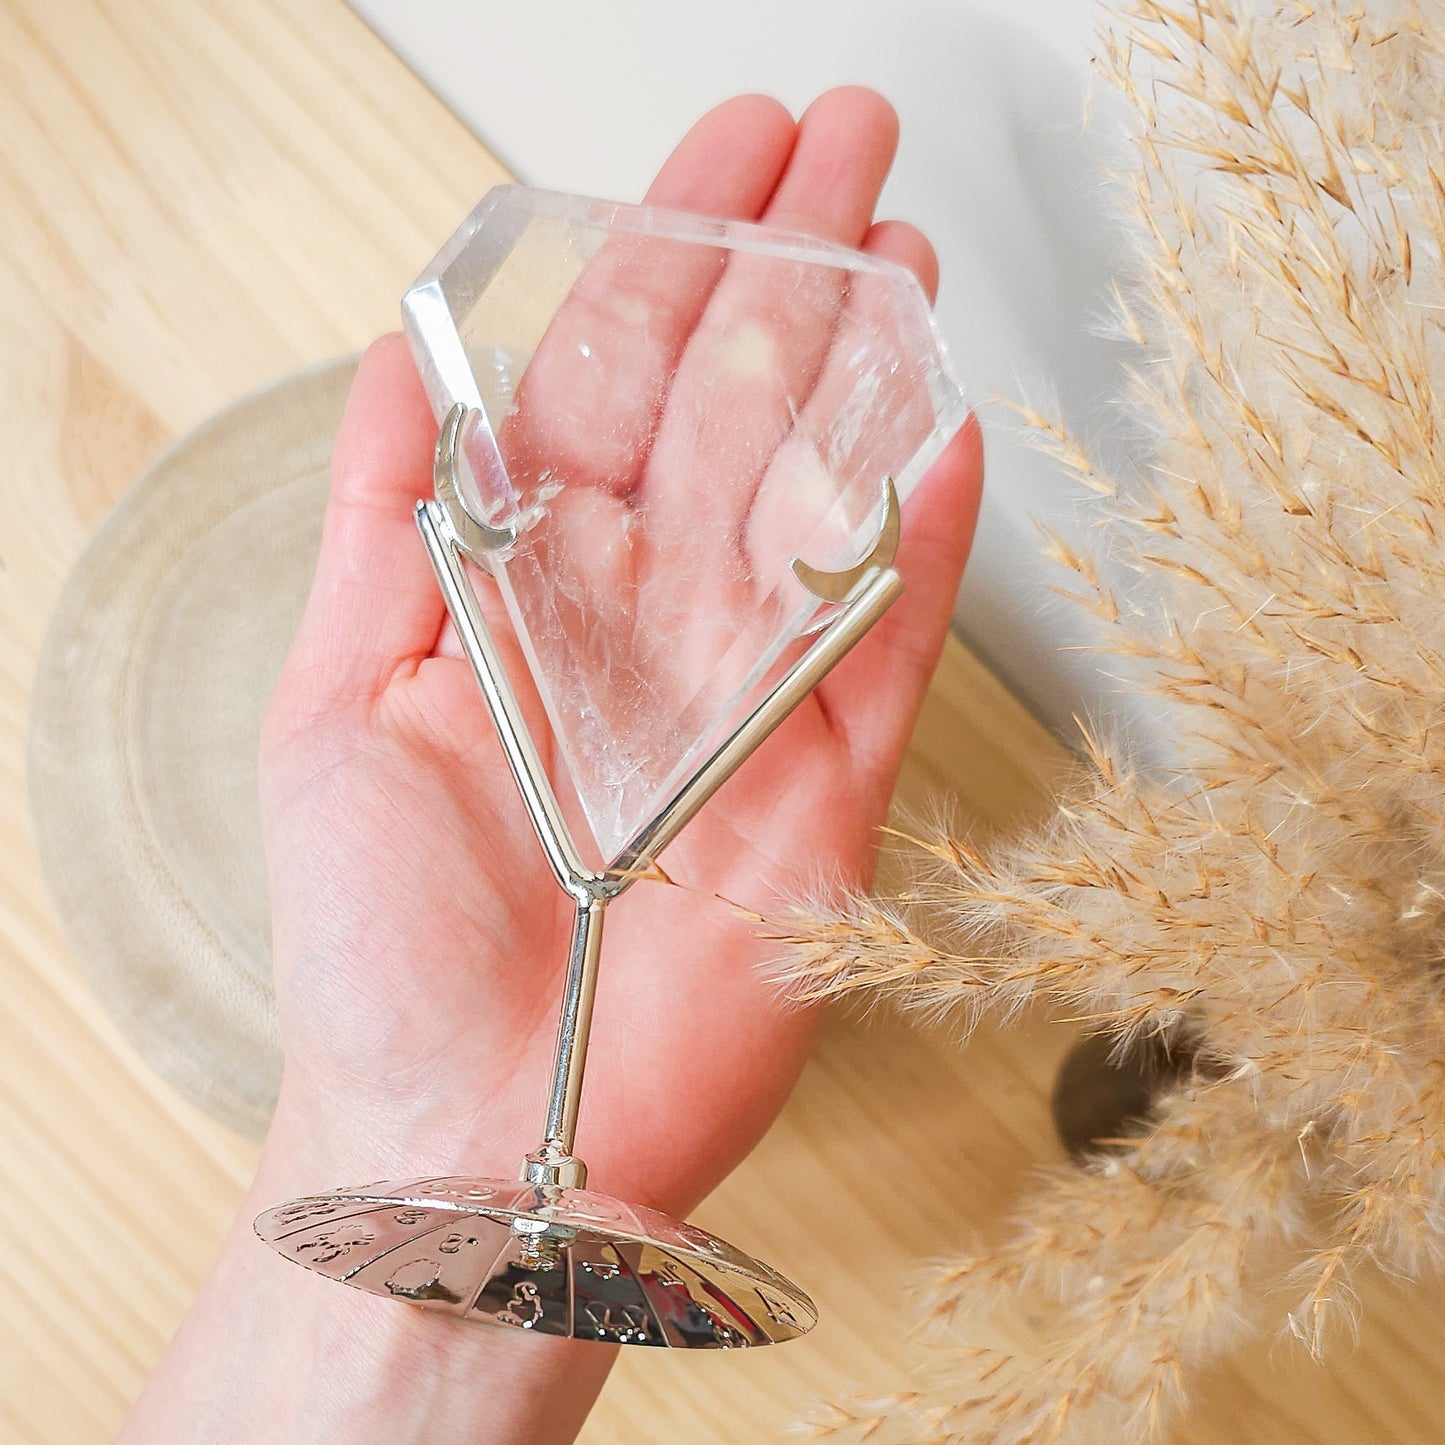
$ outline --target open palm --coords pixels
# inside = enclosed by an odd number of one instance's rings
[[[339,439],[317,580],[262,737],[262,783],[281,1015],[288,1056],[282,1106],[311,1112],[313,1128],[349,1133],[363,1174],[446,1172],[514,1175],[520,1155],[538,1144],[572,909],[547,870],[412,525],[413,502],[428,493],[436,426],[401,338],[378,341],[362,362]],[[976,512],[982,469],[976,431],[970,426],[934,467],[909,504],[898,562],[908,590],[879,626],[720,793],[667,853],[667,870],[683,887],[641,882],[610,909],[578,1147],[598,1188],[679,1213],[686,1210],[748,1151],[786,1098],[807,1051],[812,1016],[784,1006],[757,971],[762,952],[743,919],[714,895],[761,908],[778,884],[814,876],[864,883],[906,741],[941,642]],[[931,294],[937,278],[929,244],[909,226],[871,221],[897,136],[892,111],[873,93],[849,88],[824,95],[797,124],[775,103],[747,97],[714,110],[680,143],[647,196],[656,205],[755,220],[866,249],[911,267]],[[548,734],[533,699],[529,721],[537,738]],[[296,1179],[301,1189],[361,1181]],[[509,630],[494,606],[493,631]]]

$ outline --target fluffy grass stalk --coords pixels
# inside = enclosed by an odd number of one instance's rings
[[[1091,1169],[1053,1171],[1022,1206],[1012,1229],[974,1257],[941,1267],[930,1307],[950,1370],[878,1409],[841,1403],[812,1422],[819,1436],[1002,1445],[1108,1437],[1119,1445],[1159,1438],[1186,1403],[1192,1377],[1262,1323],[1261,1300],[1283,1290],[1289,1331],[1318,1353],[1352,1313],[1351,1280],[1366,1262],[1411,1275],[1439,1267],[1445,1239],[1445,407],[1445,145],[1445,10],[1437,3],[1247,5],[1233,0],[1137,0],[1105,32],[1100,67],[1135,113],[1134,163],[1119,179],[1137,220],[1137,275],[1121,293],[1118,329],[1139,348],[1128,396],[1157,439],[1144,475],[1109,476],[1054,419],[1022,409],[1044,447],[1093,499],[1109,555],[1054,537],[1048,546],[1098,627],[1098,651],[1119,658],[1179,744],[1173,766],[1143,771],[1109,738],[1084,736],[1084,773],[1040,831],[981,849],[945,830],[917,842],[921,879],[901,905],[871,900],[769,920],[790,986],[806,998],[881,990],[905,1008],[972,1021],[1040,1006],[1119,1037],[1187,1034],[1208,1069],[1161,1103],[1155,1127]],[[987,1320],[1046,1317],[1025,1346],[980,1345]]]

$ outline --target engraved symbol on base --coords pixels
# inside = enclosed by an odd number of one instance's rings
[[[799,1322],[788,1304],[760,1288],[757,1293],[764,1306],[769,1317],[774,1323],[791,1328],[799,1328]]]
[[[595,1329],[598,1340],[620,1344],[643,1343],[649,1339],[648,1321],[646,1315],[639,1307],[631,1305],[621,1306],[603,1303],[599,1301],[589,1301],[584,1308],[584,1313]]]
[[[439,1262],[426,1258],[419,1258],[401,1265],[385,1282],[386,1291],[393,1296],[414,1301],[437,1300],[455,1301],[456,1296],[439,1284],[442,1268]]]
[[[340,1207],[335,1202],[303,1200],[282,1208],[276,1215],[278,1222],[284,1225],[297,1225],[329,1217],[337,1213]]]
[[[750,1347],[751,1342],[738,1331],[720,1321],[715,1315],[710,1315],[713,1326],[713,1336],[719,1347],[725,1349],[746,1348]]]
[[[529,1280],[522,1280],[515,1285],[506,1307],[493,1317],[497,1322],[526,1329],[532,1328],[543,1315],[543,1305],[537,1285]]]
[[[486,1186],[470,1185],[462,1189],[447,1181],[432,1181],[421,1186],[417,1191],[421,1195],[429,1197],[449,1198],[461,1201],[483,1201],[491,1198],[496,1194],[496,1189]]]
[[[347,1232],[343,1228],[327,1231],[295,1246],[295,1253],[298,1258],[309,1253],[309,1261],[315,1264],[326,1263],[349,1254],[352,1249],[372,1244],[375,1240],[375,1235],[365,1230]]]

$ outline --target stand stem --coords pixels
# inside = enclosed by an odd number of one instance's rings
[[[605,898],[577,905],[554,1060],[552,1081],[544,1133],[545,1144],[570,1157],[573,1150],[596,985],[604,918]]]

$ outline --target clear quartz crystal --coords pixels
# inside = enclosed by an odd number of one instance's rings
[[[476,515],[521,532],[493,572],[603,860],[616,856],[746,713],[762,682],[819,611],[788,568],[795,555],[823,570],[849,565],[867,549],[878,525],[885,476],[905,500],[967,414],[919,284],[904,268],[823,241],[759,227],[506,185],[489,192],[403,299],[405,325],[438,419],[458,401],[478,411],[463,438],[463,492]]]

